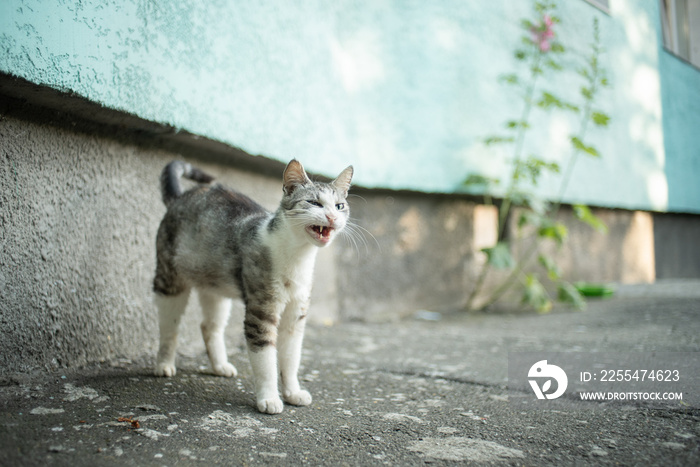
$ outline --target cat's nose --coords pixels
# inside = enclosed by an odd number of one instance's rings
[[[332,227],[333,227],[334,223],[336,219],[336,216],[330,214],[326,214],[326,217],[329,223],[329,226]]]

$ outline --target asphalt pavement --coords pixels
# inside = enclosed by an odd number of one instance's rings
[[[315,399],[310,407],[286,407],[282,415],[261,415],[255,408],[250,368],[243,348],[232,349],[231,359],[240,372],[235,380],[209,374],[205,355],[181,359],[177,376],[168,379],[151,376],[152,357],[122,359],[78,369],[8,376],[0,378],[0,465],[142,466],[207,465],[638,465],[700,465],[700,412],[698,374],[700,363],[700,283],[691,281],[622,288],[612,299],[590,301],[587,311],[556,310],[547,316],[528,313],[501,314],[423,313],[396,323],[376,324],[353,323],[307,329],[302,364],[302,383]],[[567,370],[570,390],[558,399],[538,400],[533,388],[509,381],[509,364],[514,367],[512,357],[533,351],[555,363],[561,355],[578,355],[585,365],[601,357],[625,370],[680,370],[680,381],[654,379],[654,392],[682,393],[682,400],[648,400],[629,396],[643,392],[623,375],[614,390],[628,395],[621,401],[583,401],[575,391],[593,383],[581,381],[580,373]],[[648,363],[644,368],[628,368],[630,355]],[[551,394],[550,382],[537,380],[542,392]]]

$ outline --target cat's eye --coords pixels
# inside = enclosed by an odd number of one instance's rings
[[[339,203],[335,205],[336,209],[340,211],[344,209],[345,208],[345,204],[343,203]]]
[[[313,200],[307,200],[307,203],[311,204],[312,206],[319,207],[323,207],[323,206],[320,202]]]

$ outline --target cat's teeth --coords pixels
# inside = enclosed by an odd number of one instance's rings
[[[314,225],[309,228],[317,237],[321,242],[325,243],[330,240],[330,236],[333,230],[333,228],[329,226]]]

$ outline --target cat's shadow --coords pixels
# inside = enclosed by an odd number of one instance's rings
[[[100,396],[107,396],[109,405],[116,407],[128,407],[135,408],[147,406],[153,406],[166,413],[187,411],[190,416],[197,416],[199,411],[209,413],[212,408],[228,411],[249,414],[257,414],[252,378],[245,373],[232,378],[215,375],[210,368],[182,366],[174,377],[156,377],[150,367],[130,366],[125,368],[114,368],[77,378],[73,385],[94,388]]]

